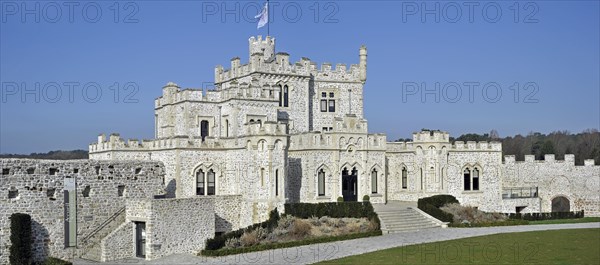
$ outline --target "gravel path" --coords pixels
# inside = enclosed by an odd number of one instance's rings
[[[326,260],[334,259],[371,252],[379,250],[402,246],[480,236],[493,234],[519,232],[566,229],[600,228],[600,223],[580,223],[574,224],[532,225],[478,228],[437,228],[414,232],[387,234],[382,236],[302,246],[283,249],[279,249],[213,258],[195,256],[191,254],[177,254],[151,261],[146,261],[139,259],[122,260],[117,263],[103,263],[107,264],[308,264]],[[77,260],[74,264],[99,264]]]

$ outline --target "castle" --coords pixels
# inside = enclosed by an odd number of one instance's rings
[[[184,89],[171,82],[163,87],[161,96],[155,100],[155,140],[122,140],[118,134],[102,135],[89,148],[90,161],[63,162],[2,159],[2,189],[13,193],[3,195],[1,203],[9,209],[2,212],[0,249],[8,250],[8,216],[13,212],[22,212],[29,201],[52,198],[45,207],[49,209],[44,216],[27,206],[24,211],[32,213],[53,243],[37,239],[44,254],[66,258],[87,255],[92,259],[106,261],[136,256],[152,259],[175,253],[196,251],[202,248],[206,238],[265,220],[270,210],[277,208],[281,212],[285,203],[308,202],[362,201],[367,195],[373,204],[382,204],[392,201],[411,201],[437,194],[452,194],[463,204],[473,206],[485,211],[515,213],[585,210],[586,215],[600,215],[600,167],[588,159],[583,166],[575,166],[573,155],[565,155],[565,161],[556,161],[553,155],[546,155],[542,162],[526,155],[525,161],[515,161],[514,156],[502,157],[502,145],[497,142],[450,142],[448,133],[435,130],[424,130],[414,133],[412,142],[388,142],[385,134],[370,134],[363,113],[363,88],[367,78],[367,47],[360,47],[358,64],[318,65],[306,57],[292,64],[287,53],[275,51],[275,38],[258,36],[249,38],[249,61],[243,65],[239,57],[232,58],[230,69],[215,67],[215,90]],[[76,250],[64,250],[62,243],[69,241],[63,234],[61,204],[67,203],[60,196],[50,195],[60,191],[64,178],[76,178],[77,222]],[[144,232],[144,246],[139,245],[140,230]],[[5,250],[0,256],[0,263],[8,258]]]

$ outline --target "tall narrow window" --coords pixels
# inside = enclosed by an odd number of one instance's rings
[[[471,181],[470,183],[471,176],[469,168],[465,168],[464,173],[463,171],[464,179],[464,191],[471,190]]]
[[[335,100],[329,100],[329,110],[327,111],[331,112],[335,112]]]
[[[407,189],[407,170],[408,169],[404,168],[402,170],[402,189]]]
[[[261,187],[264,187],[264,174],[265,170],[266,169],[262,168],[260,170],[260,177],[261,183]]]
[[[373,169],[371,179],[372,193],[375,194],[378,192],[377,189],[377,170],[375,169]]]
[[[479,190],[479,171],[476,167],[473,171],[473,180],[472,178],[473,186],[473,190]]]
[[[225,121],[225,137],[229,137],[229,122],[227,118]]]
[[[286,85],[284,86],[283,101],[283,105],[284,107],[288,107],[289,100],[288,99],[288,86]]]
[[[279,85],[279,107],[282,107],[283,105],[283,86],[281,85]]]
[[[199,170],[196,174],[196,183],[197,181],[196,195],[204,195],[204,172],[201,170]]]
[[[327,100],[321,100],[320,104],[320,108],[321,112],[327,112]]]
[[[318,173],[318,196],[324,196],[325,194],[325,173],[323,169],[321,169]]]
[[[279,196],[279,182],[278,169],[276,169],[275,172],[275,196]]]
[[[207,195],[215,195],[215,173],[212,169],[208,171],[207,176]]]
[[[209,137],[209,122],[206,120],[202,120],[200,125],[201,127],[201,136],[203,142],[208,135]]]

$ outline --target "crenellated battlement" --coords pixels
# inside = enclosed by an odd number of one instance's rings
[[[221,84],[256,72],[274,75],[301,76],[308,77],[312,75],[317,80],[356,82],[362,82],[366,81],[366,65],[367,51],[364,45],[359,49],[359,64],[352,64],[349,68],[344,64],[337,64],[333,69],[331,63],[323,63],[319,69],[316,63],[305,57],[291,65],[289,61],[289,54],[282,52],[275,53],[275,39],[268,36],[264,40],[260,35],[256,38],[252,36],[249,40],[249,62],[241,65],[238,57],[232,58],[230,69],[225,69],[220,65],[215,67],[215,84]]]
[[[417,143],[426,142],[433,142],[448,143],[449,141],[449,133],[447,132],[436,130],[421,130],[423,131],[415,132],[413,134],[413,142]]]
[[[515,155],[504,155],[504,164],[528,163],[547,163],[545,164],[554,163],[561,163],[575,166],[575,154],[564,154],[564,160],[555,160],[555,154],[545,154],[543,160],[536,160],[534,155],[524,155],[524,161],[516,161]],[[596,166],[594,159],[586,159],[583,166]]]
[[[448,142],[444,145],[447,146],[449,151],[463,151],[467,152],[471,151],[502,152],[502,146],[500,142],[491,142],[483,141],[477,142],[473,141],[469,141],[466,143],[461,141],[457,141],[451,145]],[[433,143],[437,143],[434,141],[428,141],[418,142],[388,142],[387,145],[388,145],[387,150],[391,152],[416,151],[417,147],[426,148],[422,144]],[[441,141],[439,143],[445,144],[445,142]]]

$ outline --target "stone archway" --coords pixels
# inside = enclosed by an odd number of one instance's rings
[[[552,212],[569,212],[570,210],[570,200],[563,196],[558,196],[554,198],[553,198],[551,202],[552,202]]]

